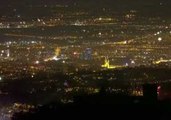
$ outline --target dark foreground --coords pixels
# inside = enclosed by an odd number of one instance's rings
[[[87,95],[76,97],[74,103],[66,104],[62,104],[52,103],[42,106],[40,106],[33,110],[30,110],[30,112],[24,113],[18,113],[14,114],[12,120],[48,120],[69,119],[101,119],[105,119],[105,120],[109,119],[118,120],[122,119],[127,120],[137,120],[142,119],[147,120],[145,119],[160,120],[171,120],[171,105],[170,101],[165,100],[161,101],[157,100],[153,94],[151,96],[148,94],[141,97],[136,97],[124,95],[114,95],[103,93],[98,93],[100,94],[91,95]]]

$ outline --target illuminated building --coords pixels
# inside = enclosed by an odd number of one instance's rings
[[[102,67],[110,69],[114,69],[116,67],[111,65],[110,66],[110,62],[109,59],[105,57],[105,62],[103,66],[102,64]]]
[[[48,58],[44,60],[45,62],[55,60],[53,61],[57,61],[61,59],[56,56],[52,56],[54,57]]]
[[[56,56],[59,56],[61,52],[61,49],[60,48],[56,48],[55,53]]]
[[[91,60],[92,58],[92,49],[90,48],[86,48],[86,50],[84,52],[84,59],[87,60]]]
[[[112,69],[124,67],[125,66],[114,65],[110,65],[110,62],[108,58],[106,56],[105,58],[105,62],[101,67],[109,69]]]
[[[59,56],[60,56],[61,49],[60,48],[56,48],[55,51],[55,56],[48,58],[44,60],[45,62],[55,60],[53,61],[57,61],[61,59]]]
[[[78,26],[84,26],[85,24],[84,23],[79,21],[78,19],[77,21],[76,21],[71,25]]]
[[[2,50],[0,56],[3,57],[10,57],[10,50],[8,49],[6,50]]]

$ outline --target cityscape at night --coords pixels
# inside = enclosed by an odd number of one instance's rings
[[[75,104],[78,96],[93,96],[100,95],[104,92],[111,95],[118,95],[133,96],[137,98],[145,96],[146,93],[143,86],[147,85],[156,86],[157,101],[162,101],[167,100],[171,102],[171,16],[169,12],[171,11],[171,1],[167,0],[62,0],[1,0],[0,3],[0,120],[21,120],[14,117],[16,113],[28,113],[32,110],[35,111],[41,106],[54,102],[66,105],[71,104]],[[109,102],[113,101],[110,98]],[[36,119],[28,119],[31,120],[38,120]]]

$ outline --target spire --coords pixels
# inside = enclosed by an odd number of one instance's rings
[[[111,66],[110,63],[110,61],[107,56],[106,58],[105,56],[105,60],[103,65],[101,66],[108,69],[112,69],[116,67],[115,66]]]

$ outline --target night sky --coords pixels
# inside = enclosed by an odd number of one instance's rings
[[[10,12],[10,9],[15,8],[19,9],[30,6],[47,5],[53,5],[58,4],[63,5],[67,5],[79,7],[83,7],[88,8],[94,10],[92,9],[107,7],[105,8],[110,8],[114,10],[120,11],[127,10],[133,10],[131,9],[137,10],[146,14],[150,14],[152,15],[158,13],[159,15],[166,16],[171,16],[169,12],[171,11],[171,1],[169,0],[0,0],[0,15],[7,14]]]
[[[150,7],[152,9],[160,9],[164,8],[166,9],[170,9],[171,1],[169,0],[0,0],[0,7],[3,8],[11,6],[9,7],[20,7],[32,5],[41,5],[45,4],[49,5],[60,4],[64,4],[71,5],[75,4],[79,5],[83,7],[114,7],[122,9],[123,8],[134,8],[145,9]]]
[[[2,6],[6,7],[7,6],[14,6],[27,5],[25,6],[29,5],[33,5],[48,4],[71,4],[71,5],[75,3],[80,4],[84,6],[88,5],[92,6],[90,5],[103,6],[113,6],[124,7],[122,6],[137,7],[135,6],[140,7],[140,6],[145,7],[150,7],[148,6],[154,7],[158,6],[161,2],[164,6],[166,6],[170,7],[169,6],[171,3],[171,1],[169,0],[1,0],[0,3],[1,8]]]

